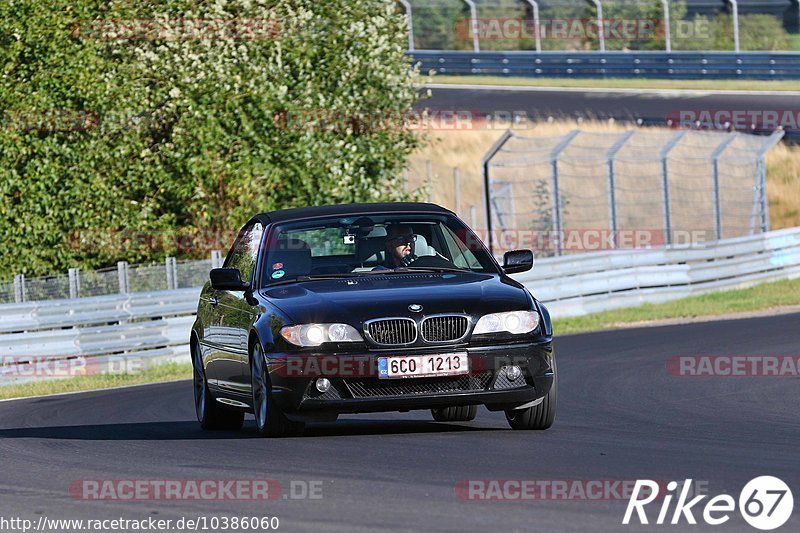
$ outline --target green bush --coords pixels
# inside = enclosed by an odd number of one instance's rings
[[[377,0],[216,0],[199,4],[189,0],[168,0],[155,7],[147,0],[9,0],[0,4],[0,109],[4,118],[0,134],[0,267],[6,280],[15,273],[45,274],[75,266],[95,268],[123,259],[133,262],[162,259],[164,255],[205,256],[205,247],[180,247],[170,234],[223,235],[219,246],[229,246],[229,236],[254,212],[301,205],[403,199],[405,195],[399,172],[420,138],[398,125],[398,118],[418,99],[419,74],[408,69],[405,17],[397,13],[393,2]],[[98,20],[155,19],[174,23],[178,18],[277,22],[270,32],[234,38],[152,39],[134,33],[135,39],[117,40],[99,32]],[[119,233],[154,237],[120,242]],[[374,115],[396,119],[390,124],[376,124]]]
[[[692,22],[694,30],[684,37],[678,36],[674,41],[673,48],[677,50],[734,50],[734,37],[732,16],[728,14],[720,14],[710,20],[703,16],[696,16]],[[789,37],[782,24],[778,19],[770,15],[739,15],[740,43],[740,50],[789,50]]]

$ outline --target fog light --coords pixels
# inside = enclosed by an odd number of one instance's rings
[[[510,381],[514,381],[518,379],[521,375],[521,370],[518,366],[514,365],[512,366],[506,367],[506,373],[505,371],[507,377]]]
[[[316,380],[316,388],[320,393],[324,393],[328,391],[330,387],[330,381],[326,378],[320,378]]]

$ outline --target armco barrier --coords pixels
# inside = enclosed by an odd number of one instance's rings
[[[697,245],[638,251],[612,251],[550,258],[539,261],[533,271],[514,276],[529,288],[534,295],[546,304],[554,316],[574,316],[651,302],[655,303],[709,291],[746,286],[761,282],[800,277],[800,227]]]
[[[530,77],[611,78],[723,79],[800,79],[800,53],[792,52],[676,52],[642,51],[583,52],[487,51],[481,52],[465,51],[417,50],[409,53],[412,63],[420,63],[420,70],[425,73],[433,70],[440,75],[486,75]]]
[[[539,260],[532,271],[513,276],[526,285],[537,298],[546,303],[554,317],[567,317],[650,302],[660,302],[704,292],[745,286],[761,282],[800,277],[800,227],[697,245],[646,250],[621,250],[572,255]],[[64,300],[0,305],[0,362],[27,360],[60,360],[78,357],[99,361],[115,357],[137,362],[140,368],[165,361],[188,361],[188,339],[198,300],[199,288]],[[34,378],[5,371],[0,366],[0,384],[23,382]]]

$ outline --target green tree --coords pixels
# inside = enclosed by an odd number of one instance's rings
[[[205,255],[206,249],[181,249],[165,235],[181,232],[223,236],[222,246],[251,213],[290,206],[401,199],[405,196],[400,174],[408,155],[421,140],[397,119],[418,99],[420,75],[407,67],[405,18],[397,13],[393,2],[378,0],[215,0],[199,3],[187,0],[168,0],[156,6],[146,0],[13,0],[0,5],[0,107],[6,119],[0,133],[0,235],[5,246],[0,261],[5,278],[16,272],[37,274],[61,271],[70,266],[99,267],[121,259],[140,261],[162,258],[165,254]],[[161,20],[163,27],[175,28],[176,21],[225,21],[229,24],[211,38],[175,31],[169,38],[137,25],[130,39],[111,38],[99,21]],[[129,231],[158,234],[155,239],[126,239],[122,250],[115,233]],[[57,115],[54,123],[30,127],[30,117]],[[83,121],[63,128],[64,116],[73,117],[75,110],[84,110]],[[231,33],[229,21],[236,19],[239,33]],[[70,236],[79,233],[85,237],[80,246]],[[152,242],[164,244],[153,251]]]

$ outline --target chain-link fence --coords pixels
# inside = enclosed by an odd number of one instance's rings
[[[633,130],[617,133],[574,130],[561,137],[530,137],[507,131],[484,158],[484,180],[488,195],[487,240],[497,253],[513,248],[535,248],[541,256],[604,249],[690,244],[769,231],[765,155],[783,136],[782,130],[768,137],[737,133]]]
[[[743,3],[739,14],[740,2],[725,0],[717,3],[699,2],[657,2],[639,0],[400,0],[396,7],[408,17],[408,51],[431,50],[507,51],[524,50],[549,51],[606,51],[653,50],[668,51],[719,50],[797,50],[797,33],[800,29],[800,14],[796,2],[777,2]]]
[[[166,290],[202,286],[208,279],[209,270],[222,265],[221,252],[213,251],[210,259],[177,261],[171,257],[166,258],[165,262],[135,265],[130,265],[124,261],[119,262],[116,267],[85,271],[70,268],[67,274],[32,278],[27,278],[23,275],[16,275],[11,283],[0,283],[0,304],[40,300],[51,300]]]

